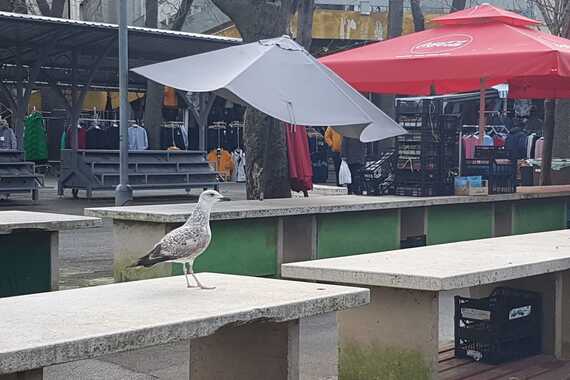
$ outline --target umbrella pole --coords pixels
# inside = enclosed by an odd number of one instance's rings
[[[484,145],[485,128],[486,124],[485,111],[486,104],[485,100],[486,94],[486,79],[481,77],[480,82],[480,99],[479,122],[479,145]]]

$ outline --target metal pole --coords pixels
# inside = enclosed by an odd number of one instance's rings
[[[127,14],[127,0],[118,0],[119,24],[119,76],[120,98],[120,182],[115,191],[115,205],[122,206],[132,199],[132,190],[128,183],[128,109],[129,105],[128,100],[128,37]]]
[[[486,121],[485,113],[486,111],[486,79],[481,77],[480,82],[480,99],[479,122],[479,145],[484,145],[484,141]]]

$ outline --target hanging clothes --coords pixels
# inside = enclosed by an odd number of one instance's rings
[[[136,124],[128,128],[128,132],[129,150],[134,151],[146,150],[148,147],[148,138],[146,130],[138,125]]]
[[[222,174],[226,176],[231,176],[233,172],[234,168],[234,162],[231,154],[227,150],[223,149],[218,150],[216,149],[212,149],[207,156],[207,161],[216,163],[216,170]]]
[[[493,142],[495,147],[502,147],[505,145],[506,137],[502,135],[498,134],[497,133],[494,137],[493,135]]]
[[[245,152],[239,148],[233,151],[232,155],[234,163],[234,182],[246,182],[245,165]]]
[[[483,146],[492,146],[494,145],[494,141],[492,137],[487,134],[485,134],[483,138]]]
[[[178,126],[163,126],[160,130],[161,149],[166,149],[170,147],[175,146],[183,150],[187,149],[185,144],[182,129]]]
[[[48,151],[47,136],[42,115],[38,112],[34,112],[27,116],[24,121],[24,131],[23,142],[25,157],[26,161],[34,161],[36,162],[48,160]]]
[[[531,133],[527,138],[527,158],[531,159],[535,158],[535,144],[539,137],[536,133]]]
[[[105,131],[101,127],[97,126],[93,126],[86,130],[86,149],[96,149],[100,150],[107,149]]]
[[[527,133],[522,129],[518,127],[514,127],[510,132],[506,139],[505,148],[511,152],[511,158],[515,160],[524,159],[527,155]]]
[[[78,140],[78,149],[86,149],[87,147],[87,130],[84,128],[78,126],[77,128]],[[71,138],[72,140],[71,131],[71,127],[68,127],[62,136],[62,144],[65,140],[65,149],[71,149]]]
[[[475,147],[480,144],[479,143],[479,139],[477,136],[473,135],[470,135],[463,137],[463,148],[464,154],[466,159],[473,159],[474,157]]]
[[[304,127],[285,124],[286,132],[289,169],[289,173],[292,191],[303,192],[313,189],[313,172],[311,158],[309,152],[308,138],[307,133]]]
[[[542,137],[538,139],[535,144],[535,159],[542,159],[543,153],[544,138]]]
[[[105,131],[105,144],[107,148],[107,149],[118,150],[120,149],[120,129],[117,124],[116,126],[115,124],[110,127],[108,127]]]
[[[17,140],[14,131],[8,126],[8,122],[0,117],[0,150],[17,150]]]

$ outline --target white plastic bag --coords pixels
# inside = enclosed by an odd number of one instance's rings
[[[342,185],[347,185],[352,183],[352,179],[350,170],[345,160],[342,160],[340,165],[339,172],[339,184]]]

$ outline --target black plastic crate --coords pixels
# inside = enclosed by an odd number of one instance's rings
[[[431,182],[427,181],[409,182],[398,182],[397,176],[395,185],[394,194],[400,196],[423,197],[435,196],[452,195],[453,193],[453,188],[454,187],[440,181]]]
[[[489,189],[489,194],[495,194],[516,193],[516,166],[514,162],[504,159],[466,159],[464,162],[463,174],[466,176],[481,176],[488,181]]]
[[[427,245],[427,236],[425,235],[419,235],[417,236],[411,236],[404,240],[400,240],[400,248],[403,249],[409,248],[422,247]]]
[[[495,289],[489,297],[477,299],[455,296],[455,317],[454,321],[455,333],[455,356],[459,358],[472,358],[477,361],[481,361],[496,364],[541,353],[542,334],[541,330],[542,312],[542,298],[540,293],[503,287]]]

